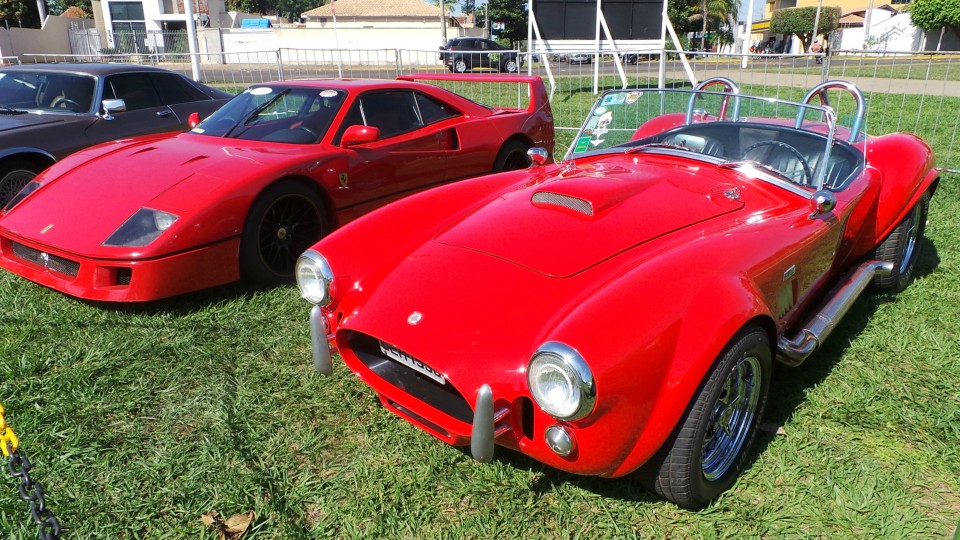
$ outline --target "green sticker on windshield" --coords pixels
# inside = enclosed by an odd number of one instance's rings
[[[580,137],[577,141],[574,149],[574,153],[586,152],[589,148],[591,137],[587,137]]]

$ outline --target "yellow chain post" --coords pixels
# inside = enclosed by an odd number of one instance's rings
[[[1,403],[0,405],[0,453],[5,457],[9,457],[10,454],[17,451],[19,442],[17,437],[13,430],[12,426],[6,424],[4,416],[4,409]]]

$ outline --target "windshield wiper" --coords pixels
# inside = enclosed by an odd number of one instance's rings
[[[11,115],[26,114],[27,111],[20,110],[9,107],[4,105],[0,105],[0,114],[7,114]]]

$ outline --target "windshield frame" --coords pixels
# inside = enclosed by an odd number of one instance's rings
[[[607,90],[598,97],[563,158],[567,161],[587,156],[615,153],[646,151],[671,154],[733,168],[740,164],[751,164],[750,170],[763,170],[783,177],[807,193],[811,189],[820,192],[827,184],[827,164],[838,140],[837,114],[826,99],[826,91],[832,89],[845,90],[853,94],[856,106],[856,113],[847,142],[865,142],[866,137],[861,132],[866,104],[861,93],[853,85],[840,81],[830,81],[817,86],[804,97],[802,102],[739,94],[739,89],[726,78],[706,80],[697,89],[640,88]],[[815,165],[807,178],[808,182],[797,183],[796,179],[775,168],[754,161],[719,158],[693,149],[661,143],[656,137],[685,126],[711,125],[768,126],[784,132],[794,131],[811,135],[822,141]],[[659,97],[659,110],[642,119],[636,126],[611,129],[612,115],[610,108],[622,104],[631,105],[651,93],[658,94],[652,97],[653,108],[657,109],[656,102]],[[633,134],[630,140],[592,149],[584,142],[597,140],[597,135],[616,131]],[[662,130],[636,138],[641,127],[654,120],[672,114],[681,114],[682,120],[668,125]],[[768,110],[795,109],[797,113],[786,116],[763,117],[747,117],[742,112],[751,109],[744,104],[766,105]],[[696,100],[709,98],[721,104],[716,116],[695,108]],[[711,91],[705,87],[724,83],[724,91]],[[810,103],[816,97],[820,97],[821,105]],[[865,154],[865,147],[855,151]],[[685,103],[681,111],[678,103]]]
[[[316,144],[328,136],[334,120],[340,113],[348,100],[349,92],[345,89],[332,86],[314,86],[278,84],[260,84],[249,87],[229,101],[190,131],[195,134],[229,139],[294,144]],[[264,113],[282,101],[293,97],[293,106],[269,115]],[[299,128],[303,133],[294,137],[288,133]],[[263,101],[258,103],[258,96],[264,96]]]

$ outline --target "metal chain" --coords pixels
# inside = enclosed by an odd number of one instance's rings
[[[11,426],[5,423],[2,404],[0,407],[0,454],[9,457],[8,469],[12,476],[20,479],[19,491],[21,499],[29,503],[31,516],[39,531],[39,537],[43,540],[58,540],[61,531],[60,524],[53,512],[46,506],[45,493],[42,484],[31,479],[30,474],[32,465],[27,457],[17,452],[18,440]]]

